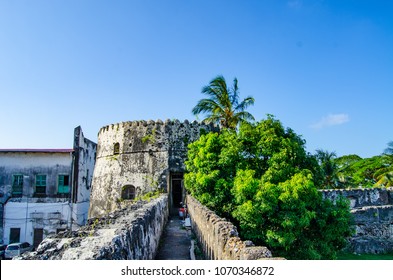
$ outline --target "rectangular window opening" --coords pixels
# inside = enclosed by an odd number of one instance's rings
[[[58,178],[58,194],[66,194],[70,193],[69,175],[59,175]]]
[[[46,175],[36,175],[36,194],[46,194]]]
[[[23,175],[13,175],[12,184],[12,195],[15,196],[22,195],[23,189]]]

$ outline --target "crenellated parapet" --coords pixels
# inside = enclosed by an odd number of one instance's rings
[[[124,154],[149,152],[156,152],[172,150],[186,150],[188,144],[193,141],[199,138],[201,132],[218,131],[218,127],[211,124],[204,123],[200,123],[196,121],[190,122],[186,119],[183,123],[178,120],[166,120],[164,123],[161,119],[156,121],[151,120],[147,121],[131,121],[108,125],[101,128],[98,134],[98,145],[97,158],[111,156],[115,154]],[[116,147],[116,143],[118,143],[118,151],[115,151]]]

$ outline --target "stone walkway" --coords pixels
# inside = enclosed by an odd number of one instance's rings
[[[157,255],[155,260],[190,260],[191,233],[191,231],[183,228],[182,221],[179,217],[173,216],[170,217],[166,226],[163,233]]]

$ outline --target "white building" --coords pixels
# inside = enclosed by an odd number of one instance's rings
[[[74,142],[73,149],[0,149],[0,218],[1,222],[0,235],[1,243],[6,244],[17,242],[28,242],[36,247],[46,236],[72,227],[74,229],[85,224],[87,220],[90,196],[90,190],[96,155],[96,144],[84,137],[81,128],[77,127],[74,132]]]

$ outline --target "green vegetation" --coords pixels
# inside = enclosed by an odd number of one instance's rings
[[[360,186],[365,187],[389,187],[393,186],[393,154],[386,153],[382,155],[363,159],[356,155],[344,156],[336,159],[335,161],[338,167],[337,173],[338,177],[337,186],[341,188],[356,187]],[[385,150],[388,151],[389,148]]]
[[[338,254],[338,260],[393,260],[393,253],[387,254],[377,254],[379,255],[373,254],[364,254],[358,255],[360,254],[339,253],[341,254]]]
[[[90,229],[89,237],[92,237],[94,235],[95,229],[99,222],[99,220],[100,219],[96,218],[91,226],[91,231]]]
[[[239,123],[246,121],[253,121],[254,117],[245,109],[254,104],[254,97],[247,97],[239,103],[239,95],[238,82],[236,78],[234,80],[232,89],[228,87],[223,76],[218,76],[209,83],[210,84],[202,88],[202,93],[209,97],[205,99],[201,99],[192,111],[195,116],[201,113],[206,113],[207,117],[203,120],[221,125],[224,128],[235,129]]]
[[[334,204],[328,200],[324,200],[318,189],[331,188],[393,186],[393,141],[389,143],[383,155],[364,160],[355,154],[337,158],[336,153],[318,149],[315,155],[305,152],[305,141],[290,128],[284,128],[280,122],[270,115],[264,121],[249,123],[255,118],[244,109],[254,104],[254,98],[248,97],[239,103],[238,80],[234,79],[233,87],[229,89],[223,76],[218,76],[201,90],[208,98],[200,100],[192,111],[195,115],[207,113],[206,121],[215,123],[221,126],[221,133],[202,133],[199,140],[188,145],[188,158],[186,162],[185,186],[189,193],[220,216],[230,219],[240,230],[240,234],[243,238],[252,240],[255,244],[268,246],[275,256],[280,256],[290,259],[332,259],[346,257],[341,253],[347,244],[346,240],[353,232],[348,200],[343,198],[337,200]]]
[[[156,129],[154,128],[151,132],[151,133],[146,135],[143,137],[142,138],[142,143],[151,142],[149,143],[154,144],[156,140]]]
[[[357,155],[348,155],[337,158],[336,153],[321,150],[317,150],[315,156],[318,161],[320,168],[321,188],[351,188],[364,187],[368,188],[377,187],[393,187],[393,142],[390,142],[385,150],[384,154],[368,158],[362,158]]]
[[[315,156],[306,153],[304,140],[290,129],[285,129],[279,121],[269,114],[268,119],[252,124],[244,122],[240,125],[239,131],[223,129],[221,133],[211,133],[204,135],[197,141],[189,145],[188,158],[186,165],[188,172],[185,176],[185,186],[192,195],[219,215],[230,219],[239,227],[241,236],[251,240],[256,244],[268,246],[276,256],[281,256],[290,259],[329,259],[336,258],[338,253],[346,244],[345,238],[351,234],[349,204],[347,200],[339,200],[334,206],[330,201],[322,200],[322,196],[316,189],[323,181],[323,172]]]
[[[153,199],[155,199],[159,197],[163,192],[162,190],[158,189],[157,190],[149,192],[146,193],[135,198],[135,200],[140,200],[149,202]]]

